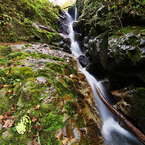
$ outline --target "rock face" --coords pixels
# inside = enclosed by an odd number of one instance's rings
[[[0,71],[0,75],[2,76],[2,80],[0,80],[0,100],[1,104],[0,109],[0,129],[1,131],[0,144],[10,143],[15,145],[17,141],[21,144],[31,145],[40,141],[42,145],[45,144],[54,142],[54,144],[86,144],[90,143],[95,145],[103,142],[101,131],[102,124],[99,115],[93,96],[92,90],[85,77],[78,69],[76,60],[68,53],[58,50],[53,49],[54,46],[45,44],[15,44],[17,45],[4,46],[6,45],[0,46],[0,57],[2,61],[0,61],[1,66]],[[39,135],[35,135],[37,130]]]
[[[116,92],[116,89],[120,90],[124,90],[123,88],[128,88],[128,92],[132,93],[133,89],[127,86],[135,85],[135,89],[142,87],[145,88],[145,71],[144,67],[145,61],[145,27],[143,26],[144,18],[142,14],[144,14],[142,6],[133,11],[128,5],[133,5],[136,7],[138,3],[130,3],[130,1],[122,1],[121,6],[116,0],[115,6],[117,7],[111,9],[113,3],[105,3],[105,0],[103,4],[104,5],[98,4],[103,2],[101,0],[97,1],[91,0],[86,1],[78,0],[77,2],[79,9],[80,7],[79,5],[82,1],[80,16],[78,20],[78,24],[73,24],[79,26],[83,39],[83,48],[85,53],[89,58],[90,62],[86,69],[95,76],[99,79],[107,78],[110,85],[106,87],[108,92],[113,90],[113,96],[115,96],[117,102],[115,106],[119,111],[123,113],[136,124],[144,131],[143,119],[145,122],[144,112],[140,113],[141,118],[137,118],[135,114],[137,114],[139,109],[140,110],[144,111],[144,107],[140,104],[140,108],[136,107],[136,109],[134,108],[137,104],[130,99],[126,99],[122,98],[127,92],[125,91],[124,94]],[[133,93],[135,100],[142,100],[143,103],[145,98],[141,98],[137,95],[135,98],[136,93]],[[106,6],[109,5],[110,9]],[[118,13],[119,9],[121,11]]]
[[[144,108],[145,102],[145,98],[144,96],[145,88],[141,87],[139,88],[127,87],[129,88],[125,88],[120,90],[113,91],[111,92],[114,97],[118,102],[115,106],[115,107],[125,115],[130,118],[135,122],[136,122],[139,127],[143,132],[144,134],[145,132],[145,127],[144,123],[145,117],[145,106]]]

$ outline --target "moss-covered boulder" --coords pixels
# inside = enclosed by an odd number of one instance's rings
[[[18,142],[25,145],[38,144],[63,144],[66,142],[73,144],[87,144],[89,143],[98,144],[103,142],[100,130],[101,128],[101,121],[94,102],[92,91],[84,75],[79,72],[77,66],[77,62],[72,58],[70,54],[58,50],[52,49],[52,45],[36,44],[17,44],[15,45],[1,46],[0,56],[1,60],[0,77],[0,125],[1,129],[0,144],[10,144],[14,145]],[[3,52],[5,52],[3,56]]]

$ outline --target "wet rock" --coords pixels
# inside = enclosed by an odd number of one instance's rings
[[[145,99],[144,96],[145,88],[142,87],[138,88],[131,87],[127,87],[120,90],[117,90],[112,92],[112,95],[116,97],[114,98],[120,98],[118,99],[119,102],[115,105],[118,110],[119,110],[134,121],[142,130],[144,133],[145,131],[145,127],[144,123],[145,119],[145,114],[144,116],[145,112],[144,110],[145,102],[144,104]],[[120,99],[121,99],[120,102],[119,99]]]
[[[141,39],[139,46],[140,47],[144,47],[145,45],[145,39]]]
[[[65,13],[63,10],[61,15],[59,15],[59,20],[60,26],[58,32],[61,33],[68,35],[69,34],[68,29],[68,21],[66,13]]]
[[[89,58],[84,55],[82,55],[78,57],[78,59],[80,63],[83,67],[86,67],[89,63]]]
[[[68,48],[69,46],[70,48],[71,42],[70,38],[64,38],[63,41],[67,46]]]
[[[74,22],[73,25],[73,30],[78,33],[79,33],[79,26],[78,22]]]
[[[82,41],[83,39],[82,35],[80,33],[76,33],[75,35],[75,39],[74,37],[75,41]]]
[[[109,91],[111,89],[111,85],[109,80],[106,78],[102,80],[101,83],[103,86],[105,90]]]
[[[130,117],[132,116],[131,107],[131,105],[126,102],[122,99],[122,100],[117,103],[114,107],[122,112],[124,112],[122,113]]]

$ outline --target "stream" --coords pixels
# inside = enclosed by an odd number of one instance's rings
[[[142,144],[139,139],[130,132],[126,130],[119,125],[119,121],[117,121],[117,119],[107,108],[103,103],[99,97],[96,91],[95,86],[97,86],[101,91],[104,96],[107,100],[109,103],[109,99],[107,95],[107,94],[104,89],[100,82],[95,79],[90,73],[86,71],[86,69],[81,67],[81,66],[78,61],[78,66],[80,71],[82,71],[85,75],[92,89],[95,99],[97,105],[99,110],[101,119],[103,124],[102,129],[102,134],[104,139],[105,145],[142,145]],[[84,55],[80,48],[78,43],[74,39],[75,31],[74,33],[73,28],[72,26],[73,22],[77,21],[77,8],[75,8],[74,14],[75,14],[74,18],[67,12],[66,12],[68,19],[69,33],[69,37],[71,40],[71,50],[74,55],[75,58],[77,59],[80,55]]]

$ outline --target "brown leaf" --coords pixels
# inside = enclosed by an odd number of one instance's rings
[[[4,116],[2,115],[0,115],[0,120],[4,119]]]
[[[36,125],[32,124],[32,127],[36,130],[37,129]]]
[[[41,112],[39,115],[42,117],[42,116]]]
[[[41,131],[42,130],[42,126],[41,123],[38,127],[38,131]]]
[[[38,145],[40,144],[36,141],[36,137],[33,141],[33,145]]]
[[[36,105],[34,109],[40,109],[40,105]]]
[[[26,65],[22,64],[21,67],[24,67]]]
[[[133,28],[137,28],[137,26],[133,26]]]
[[[8,90],[10,91],[7,91],[6,95],[13,93],[12,92],[12,90]]]
[[[36,122],[37,118],[35,115],[32,120],[32,122]]]
[[[35,138],[40,135],[39,134],[38,131],[36,135],[33,135],[33,138]]]
[[[12,119],[8,119],[7,121],[6,119],[4,126],[3,124],[3,128],[13,127],[12,126],[14,125],[14,121]]]

